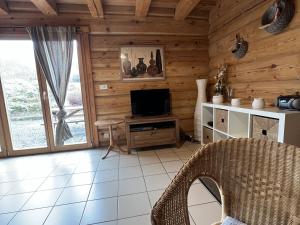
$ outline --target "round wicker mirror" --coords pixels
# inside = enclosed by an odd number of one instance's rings
[[[276,0],[273,4],[273,5],[268,8],[262,17],[262,21],[261,22],[262,26],[259,28],[264,29],[268,32],[276,34],[279,33],[287,27],[293,18],[295,13],[295,6],[292,0]]]

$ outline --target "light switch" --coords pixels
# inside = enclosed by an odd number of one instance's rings
[[[108,89],[108,85],[106,84],[100,84],[99,87],[100,90],[107,90]]]

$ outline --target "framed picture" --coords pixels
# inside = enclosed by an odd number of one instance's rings
[[[121,67],[120,72],[121,70],[121,79],[127,81],[150,80],[165,79],[165,69],[164,52],[162,46],[122,46],[120,50]]]

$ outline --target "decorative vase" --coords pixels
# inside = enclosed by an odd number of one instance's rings
[[[145,74],[145,73],[147,69],[147,65],[143,62],[144,58],[138,58],[139,62],[136,66],[136,68],[138,72],[138,74]]]
[[[155,64],[156,62],[153,58],[153,52],[151,52],[151,58],[149,62],[150,65],[149,65],[147,69],[147,73],[152,76],[156,76],[154,75],[158,74],[158,68]]]
[[[161,56],[160,49],[157,49],[156,52],[156,65],[158,69],[158,74],[162,73],[162,61]]]
[[[252,103],[252,108],[255,109],[263,109],[265,106],[265,102],[263,98],[254,98],[253,102]]]
[[[194,116],[194,139],[198,141],[201,141],[201,103],[206,102],[207,102],[206,92],[207,80],[208,79],[200,79],[196,81],[198,89],[198,94],[195,111]]]
[[[241,101],[240,98],[235,98],[231,99],[231,105],[235,107],[239,107],[241,105]]]
[[[128,58],[128,54],[126,52],[125,57],[125,58],[123,62],[123,68],[125,75],[129,75],[130,73],[131,67],[131,63]]]
[[[213,104],[219,104],[223,103],[224,99],[223,95],[217,95],[213,96],[212,100]]]

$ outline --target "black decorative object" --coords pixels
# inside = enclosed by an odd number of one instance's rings
[[[158,73],[162,73],[163,69],[162,71],[163,66],[162,68],[162,62],[160,49],[157,49],[156,52],[156,65],[158,69]]]
[[[153,52],[151,52],[151,58],[149,62],[150,65],[149,65],[147,69],[147,73],[152,76],[156,76],[154,75],[158,74],[158,68],[155,64],[156,62],[153,58]]]
[[[264,29],[268,32],[275,34],[279,33],[285,29],[293,19],[295,12],[295,5],[293,1],[291,0],[276,0],[273,4],[273,5],[269,7],[262,17],[262,23],[261,21],[262,26],[259,28]]]
[[[130,74],[133,78],[134,77],[138,76],[138,70],[134,67],[130,70]]]
[[[138,58],[139,62],[136,66],[136,68],[138,72],[138,74],[145,74],[147,69],[147,65],[143,62],[144,58]]]
[[[239,59],[244,57],[246,54],[248,50],[248,42],[246,41],[242,38],[241,38],[239,34],[237,34],[236,37],[236,41],[235,46],[232,51],[232,52],[235,56],[235,57]]]

